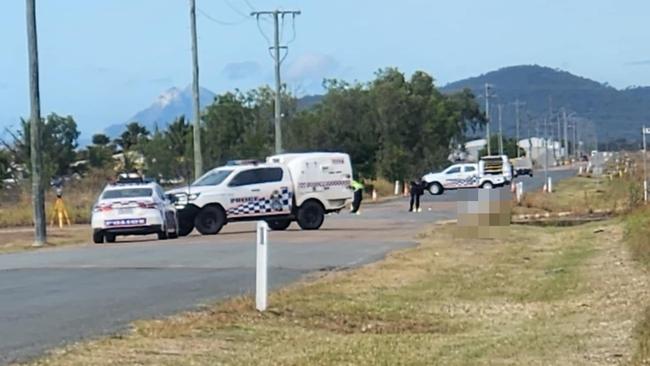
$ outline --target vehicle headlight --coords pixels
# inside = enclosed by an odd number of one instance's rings
[[[192,201],[198,198],[200,194],[201,193],[192,193],[187,196],[189,201]]]

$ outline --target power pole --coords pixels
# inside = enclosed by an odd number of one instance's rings
[[[486,134],[487,152],[488,156],[491,155],[490,131],[490,112],[489,107],[490,89],[490,85],[487,83],[485,83],[485,105],[486,127]]]
[[[504,155],[503,143],[502,122],[502,110],[503,106],[502,104],[498,104],[498,118],[499,138],[498,143],[499,151],[499,155]]]
[[[280,49],[287,49],[287,46],[280,46],[280,41],[279,18],[290,14],[295,20],[295,16],[300,15],[300,11],[289,10],[287,11],[275,10],[273,11],[257,11],[251,12],[251,16],[255,16],[259,19],[260,16],[268,15],[272,16],[274,23],[274,45],[269,48],[273,51],[272,57],[273,57],[275,64],[275,81],[276,87],[274,113],[275,145],[275,153],[279,155],[283,151],[282,147],[281,110],[281,80],[280,71],[283,60],[280,56]]]
[[[201,124],[199,90],[199,80],[198,57],[197,43],[196,26],[196,11],[195,0],[190,0],[190,6],[191,37],[192,49],[193,75],[192,93],[193,99],[193,141],[194,163],[194,176],[196,180],[203,174],[203,165],[201,143]]]
[[[568,145],[568,123],[566,109],[563,109],[563,133],[564,147],[563,156],[566,160],[567,159],[569,158]]]
[[[37,36],[35,6],[35,0],[26,0],[26,17],[28,45],[30,96],[31,113],[30,114],[30,149],[32,188],[33,217],[35,228],[35,235],[34,246],[43,246],[46,242],[47,237],[45,215],[44,190],[42,182],[42,166],[41,133],[40,127],[41,123],[39,78],[39,70]]]
[[[545,154],[544,175],[544,180],[545,184],[548,184],[548,138],[549,140],[548,133],[548,127],[550,122],[550,118],[549,120],[545,119],[544,122],[544,136]]]
[[[520,106],[524,106],[527,104],[519,101],[519,98],[517,98],[514,103],[515,107],[515,138],[517,141],[517,157],[521,156],[520,155],[519,150],[519,126],[521,122],[519,115],[519,108]],[[528,126],[529,135],[530,137],[530,126]]]

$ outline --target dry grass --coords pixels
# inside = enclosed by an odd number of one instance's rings
[[[650,210],[647,206],[630,213],[625,219],[625,240],[633,257],[646,271],[650,271]],[[645,309],[645,315],[642,321],[636,326],[636,331],[638,342],[635,357],[636,364],[640,364],[650,365],[650,305]]]
[[[575,214],[587,214],[600,211],[615,212],[626,211],[638,204],[638,182],[628,177],[618,178],[611,180],[607,178],[575,177],[560,182],[554,185],[554,192],[550,194],[539,191],[525,193],[522,202],[513,207],[513,214],[557,213],[562,212],[571,212]]]
[[[296,285],[270,295],[270,310],[262,314],[254,311],[251,298],[234,299],[200,312],[192,312],[161,320],[137,322],[129,334],[78,345],[38,361],[37,365],[107,365],[128,364],[151,365],[320,365],[343,364],[366,365],[520,365],[524,364],[591,365],[619,364],[631,361],[635,345],[631,331],[649,298],[647,278],[627,256],[618,221],[563,229],[513,226],[510,237],[502,241],[454,239],[452,226],[436,227],[427,234],[419,247],[391,254],[386,260],[348,272],[333,273],[313,282]]]
[[[89,223],[93,204],[112,173],[99,171],[89,173],[82,181],[70,182],[64,189],[64,200],[70,217],[73,222],[77,224]],[[32,212],[32,205],[29,182],[24,182],[23,186],[7,190],[0,191],[0,228],[4,228],[33,225]],[[46,192],[46,215],[50,221],[51,208],[54,203],[56,196],[54,189],[49,188]]]
[[[75,225],[67,228],[67,226],[62,229],[52,227],[48,227],[48,240],[47,247],[52,247],[88,243],[91,237],[91,228],[87,225]],[[0,229],[0,253],[5,253],[36,249],[32,245],[34,241],[33,230],[30,228],[17,228],[15,229]]]

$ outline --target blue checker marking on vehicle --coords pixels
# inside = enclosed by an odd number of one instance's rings
[[[477,176],[472,176],[472,177],[461,179],[455,179],[451,180],[454,185],[457,186],[474,186],[478,184],[480,178]]]
[[[245,203],[236,207],[227,210],[227,215],[233,216],[257,214],[278,212],[281,211],[290,211],[292,202],[292,192],[290,192],[288,188],[284,187],[279,191],[274,191],[270,197],[266,198],[261,198],[257,200]]]
[[[125,219],[107,220],[105,221],[105,225],[110,227],[111,226],[125,226],[142,225],[146,224],[146,219],[142,218],[137,218],[139,219]]]

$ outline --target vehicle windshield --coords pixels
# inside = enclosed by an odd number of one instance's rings
[[[151,197],[154,191],[150,188],[126,188],[124,189],[118,189],[105,191],[102,196],[102,199],[119,199],[128,198]]]
[[[207,173],[194,182],[191,186],[212,186],[221,184],[232,172],[232,170],[218,170],[212,171]]]

